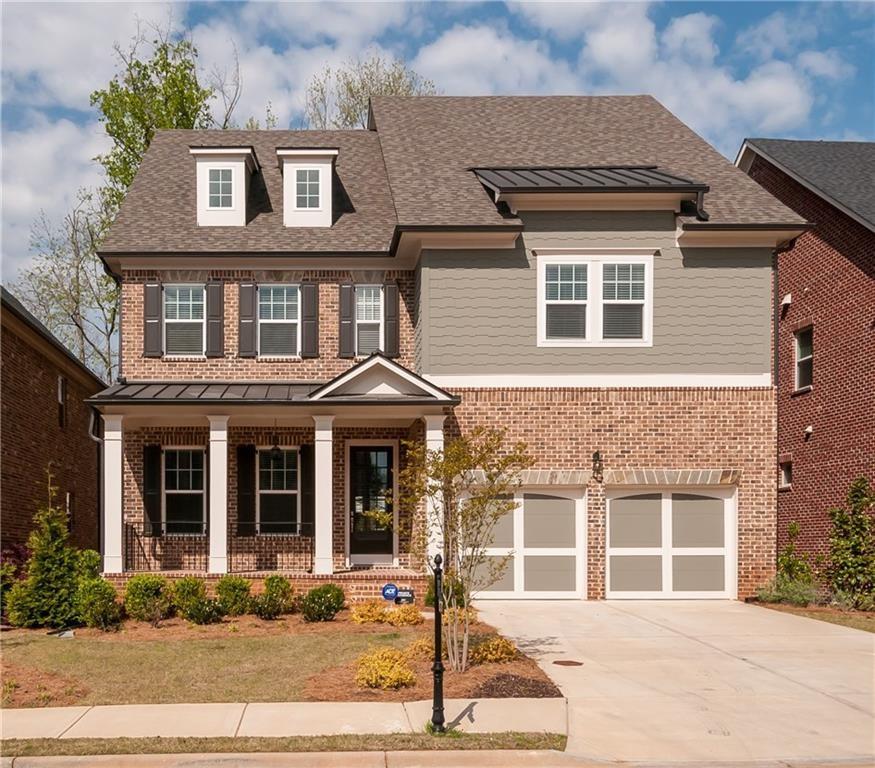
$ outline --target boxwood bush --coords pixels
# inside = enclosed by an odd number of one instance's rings
[[[199,609],[201,603],[207,599],[205,581],[193,576],[186,576],[175,581],[172,586],[171,595],[173,607],[178,615],[185,619],[190,619],[190,612]]]
[[[301,602],[301,612],[305,620],[309,622],[331,621],[343,607],[345,600],[344,592],[340,587],[334,584],[326,584],[311,589],[304,597]]]
[[[242,576],[227,575],[219,579],[216,586],[217,598],[224,613],[230,616],[238,616],[248,613],[251,608],[251,582]]]
[[[77,591],[76,600],[77,612],[81,621],[87,626],[107,631],[117,628],[121,622],[122,615],[121,606],[117,600],[116,590],[110,583],[101,578],[80,578]]]
[[[147,621],[156,626],[164,619],[172,615],[171,589],[166,579],[160,575],[145,573],[136,575],[130,578],[126,585],[124,601],[125,610],[130,617],[142,621]]]

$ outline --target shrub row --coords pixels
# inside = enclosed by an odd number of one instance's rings
[[[358,624],[375,623],[385,623],[395,626],[413,626],[421,624],[424,620],[419,608],[411,604],[394,607],[378,601],[370,601],[353,606],[351,610],[351,618],[353,622]]]

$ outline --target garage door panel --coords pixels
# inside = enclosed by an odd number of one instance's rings
[[[503,548],[505,547],[511,549],[514,547],[514,513],[512,509],[498,519],[493,529],[490,547]]]
[[[725,580],[725,557],[721,555],[673,555],[672,560],[672,574],[673,590],[680,592],[722,592],[726,589]]]
[[[575,555],[561,556],[554,556],[524,556],[524,589],[528,592],[574,592],[576,588],[576,559]]]
[[[614,499],[610,505],[610,518],[609,525],[610,535],[609,546],[616,548],[641,547],[658,547],[662,545],[661,498],[660,494],[645,494]]]
[[[662,555],[612,555],[610,559],[610,588],[612,592],[658,592],[662,590]]]
[[[523,494],[524,546],[528,548],[567,548],[575,546],[575,502],[571,499],[541,494]]]
[[[689,494],[672,494],[672,546],[677,547],[725,547],[724,500]]]
[[[513,591],[515,582],[515,558],[502,555],[500,556],[488,556],[484,558],[485,562],[481,563],[476,570],[474,578],[474,585],[475,591],[490,592],[496,592]],[[504,569],[499,576],[493,583],[489,583],[495,575],[495,570],[501,566],[502,562],[506,562]]]

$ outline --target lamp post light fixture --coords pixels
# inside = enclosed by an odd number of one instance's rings
[[[592,472],[594,479],[600,482],[603,477],[603,462],[601,454],[599,450],[596,450],[592,455]]]
[[[443,682],[444,666],[442,660],[442,579],[443,575],[442,564],[442,558],[440,554],[435,554],[433,569],[435,582],[434,589],[434,658],[432,667],[433,677],[433,712],[431,722],[433,731],[437,733],[445,732],[445,720],[443,690]]]

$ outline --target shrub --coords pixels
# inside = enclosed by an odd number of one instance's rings
[[[25,579],[13,585],[6,596],[6,604],[9,622],[15,626],[32,627],[46,626],[60,628],[69,627],[78,623],[76,605],[78,553],[76,549],[69,545],[66,513],[53,506],[55,489],[51,484],[53,478],[48,476],[48,502],[38,510],[34,517],[35,527],[27,540],[31,554],[27,564]]]
[[[362,655],[357,662],[356,683],[361,687],[383,689],[395,689],[415,684],[415,676],[403,652],[392,647],[378,647]]]
[[[243,577],[231,575],[226,575],[219,579],[216,586],[216,593],[221,607],[224,613],[230,616],[237,616],[245,614],[250,610],[251,596],[251,582]]]
[[[172,613],[171,590],[167,580],[163,577],[156,574],[138,574],[130,578],[126,585],[124,603],[127,614],[132,618],[143,621],[148,621],[156,627],[161,620],[169,617]]]
[[[796,553],[796,542],[800,533],[800,528],[797,522],[791,522],[788,526],[787,532],[788,536],[788,543],[779,553],[777,559],[777,574],[794,581],[811,581],[813,577],[811,566],[806,558]]]
[[[475,643],[471,650],[470,655],[472,663],[499,663],[509,661],[514,659],[518,656],[518,651],[515,645],[508,639],[498,635],[494,635]]]
[[[411,604],[397,606],[396,608],[385,611],[385,616],[384,621],[389,624],[396,627],[403,626],[415,626],[423,623],[424,619],[420,610],[416,605]]]
[[[189,614],[190,610],[195,609],[207,599],[205,583],[199,578],[192,576],[186,576],[174,582],[171,589],[171,598],[173,607],[178,615],[187,620],[193,620]]]
[[[875,492],[866,478],[860,477],[852,483],[847,495],[846,509],[838,508],[831,510],[829,514],[832,522],[829,561],[826,572],[830,587],[834,593],[843,593],[855,608],[871,603],[875,594],[875,518],[872,514],[875,503]]]
[[[384,623],[387,619],[388,610],[385,604],[378,601],[370,601],[352,606],[350,614],[353,622],[357,624],[374,623]]]
[[[471,607],[467,608],[454,608],[450,607],[442,612],[442,622],[444,626],[458,621],[460,625],[464,624],[466,616],[470,625],[477,621],[477,614],[475,609]]]
[[[274,620],[280,616],[283,612],[283,604],[276,596],[265,592],[252,598],[251,603],[252,612],[259,618],[265,620]]]
[[[817,595],[817,587],[810,578],[795,579],[779,574],[768,584],[757,591],[757,597],[761,602],[770,603],[785,603],[800,606],[806,606],[816,601]]]
[[[866,596],[854,595],[839,590],[833,593],[830,597],[829,602],[836,607],[843,610],[875,611],[875,594]]]
[[[291,585],[288,579],[278,574],[274,574],[265,578],[264,583],[264,591],[270,598],[278,603],[280,607],[280,613],[292,613],[294,608],[293,593]]]
[[[454,579],[451,574],[445,574],[443,582],[445,591],[451,583],[456,605],[460,606],[464,606],[465,602],[465,592],[463,584],[458,579]],[[434,607],[435,601],[434,586],[435,588],[434,575],[428,577],[427,587],[424,597],[424,605],[427,607]]]
[[[100,577],[102,564],[101,555],[96,551],[87,549],[78,551],[77,572],[78,577],[82,579],[92,579]]]
[[[117,599],[116,591],[110,583],[99,577],[79,579],[76,599],[77,611],[81,621],[87,626],[107,631],[118,627],[121,622],[121,607]]]
[[[310,590],[301,601],[301,611],[304,618],[307,622],[331,621],[342,608],[345,600],[344,591],[335,584],[325,584]]]
[[[427,637],[420,637],[412,642],[406,647],[404,652],[407,658],[417,660],[432,661],[434,657],[434,643],[433,638]],[[447,648],[445,642],[442,649],[442,658],[447,658]]]
[[[224,615],[220,602],[215,599],[204,597],[194,600],[187,602],[185,618],[193,623],[201,625],[218,623]]]

